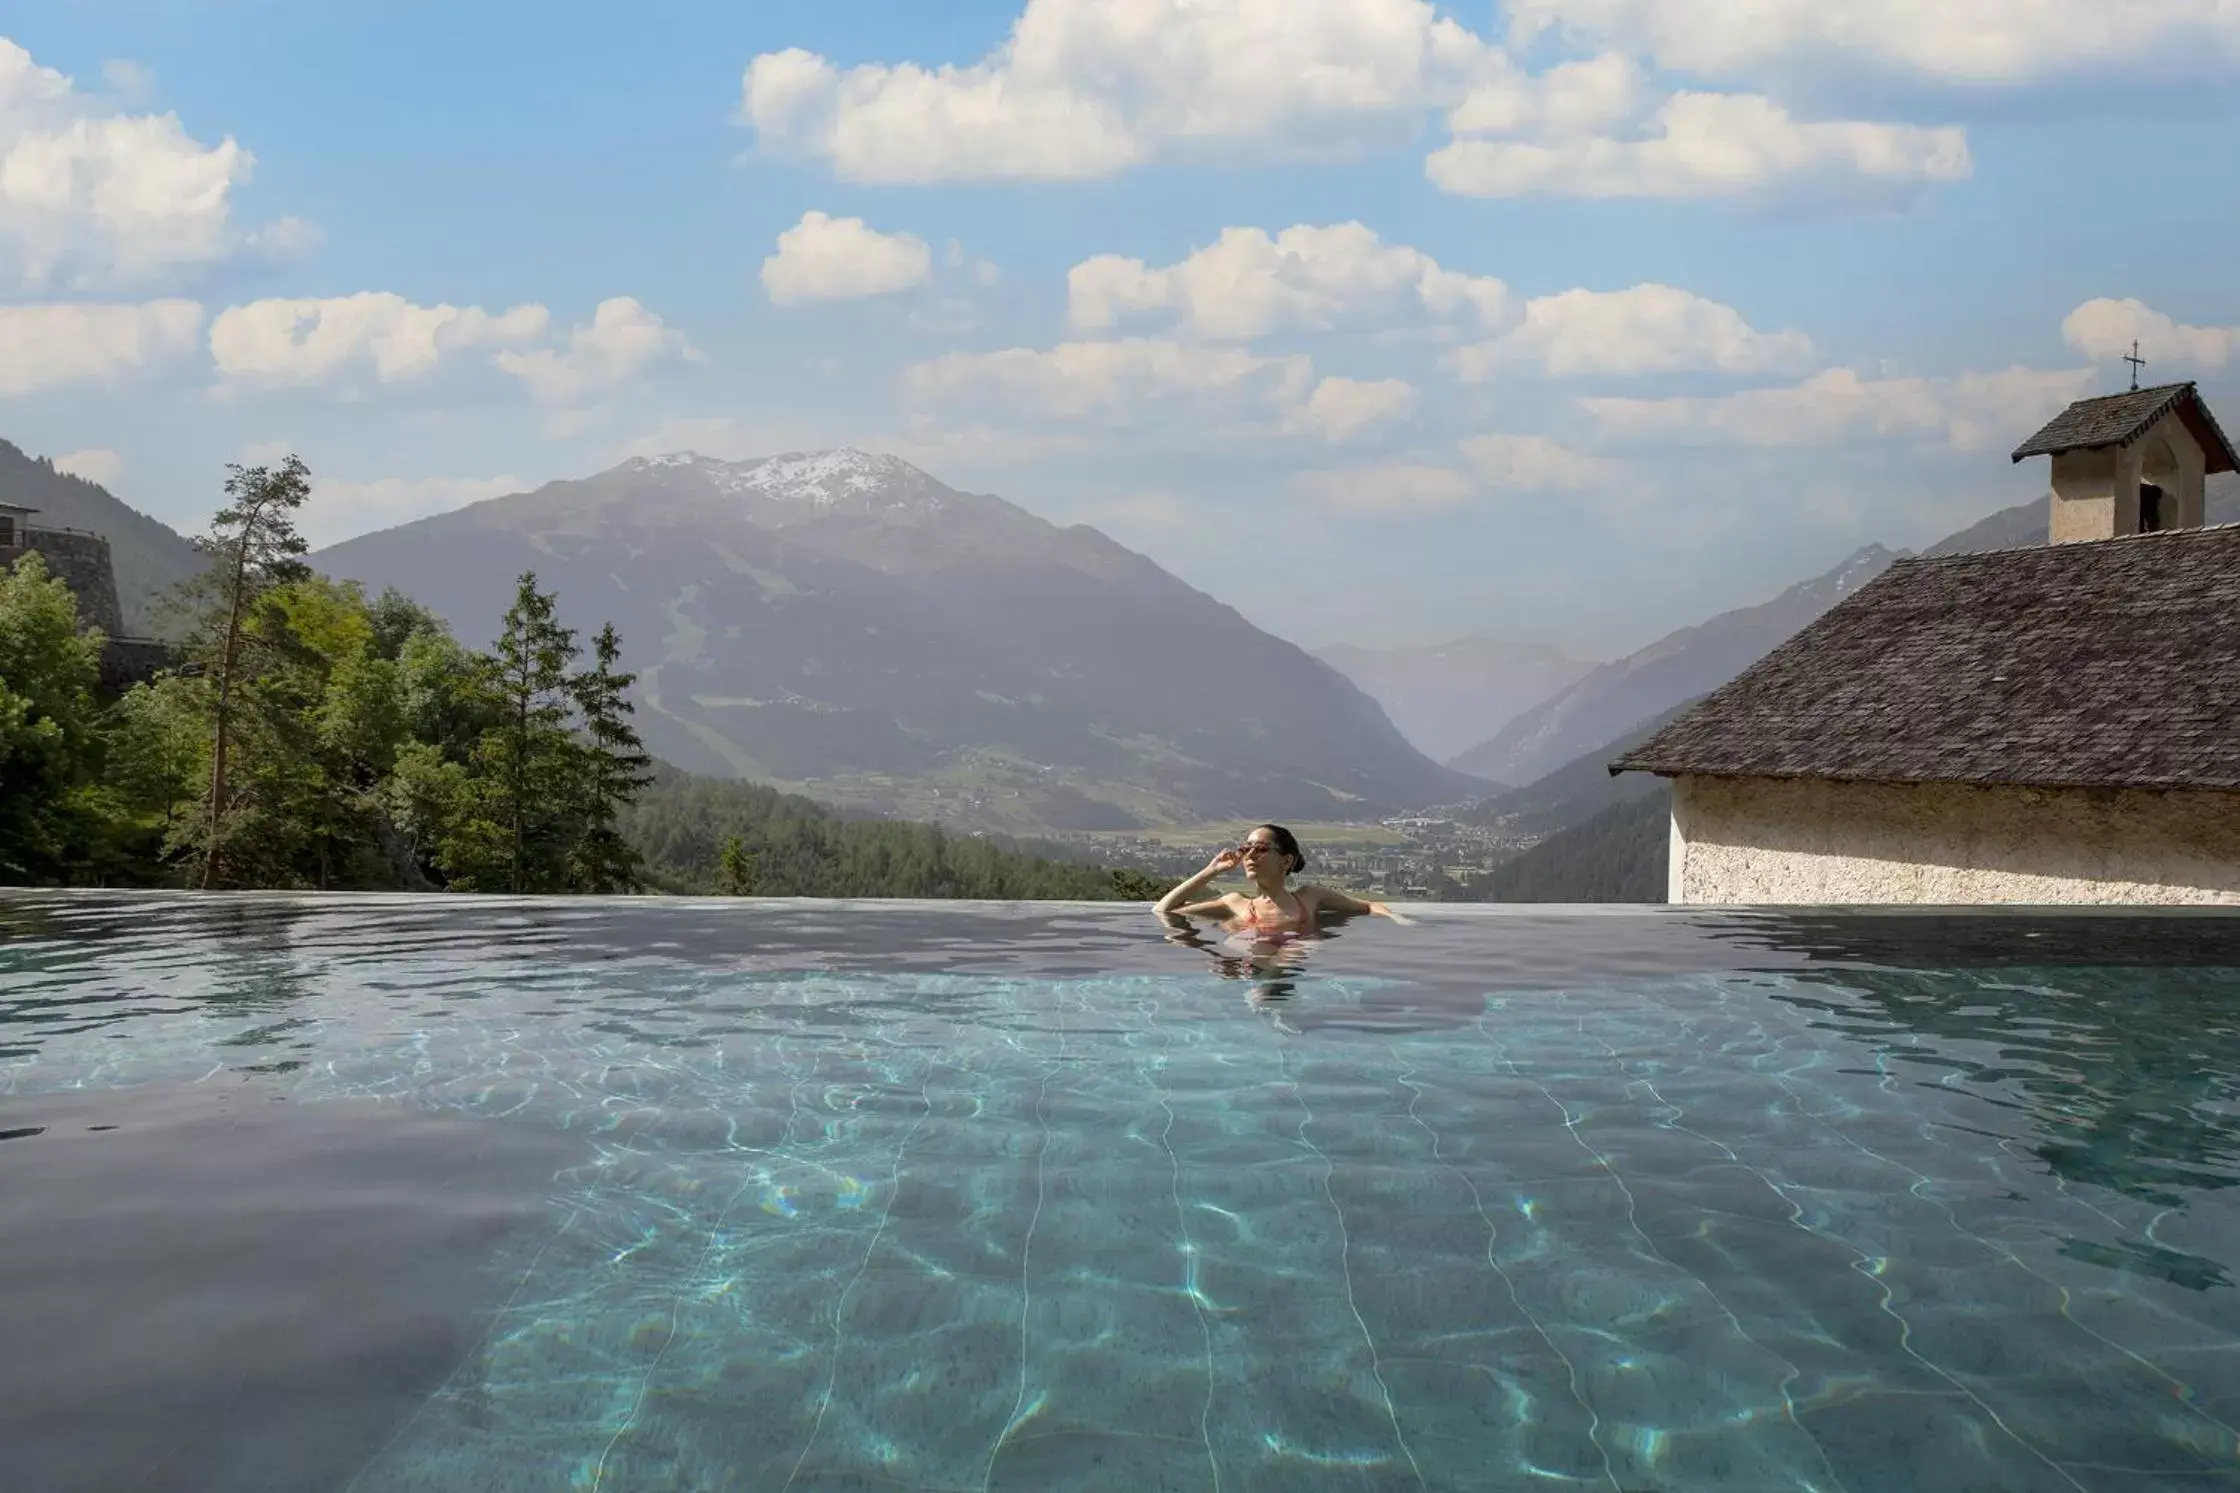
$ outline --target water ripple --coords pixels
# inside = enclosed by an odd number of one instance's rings
[[[538,1128],[575,1146],[533,1240],[492,1260],[487,1309],[446,1377],[346,1479],[346,1493],[767,1486],[1049,1487],[1095,1475],[1150,1486],[1459,1489],[1494,1485],[1892,1493],[1924,1486],[2154,1490],[2240,1481],[2240,919],[1454,914],[1342,930],[1277,992],[1253,991],[1125,908],[0,895],[0,1168],[46,1151],[42,1096],[262,1084],[303,1105],[353,1100]]]

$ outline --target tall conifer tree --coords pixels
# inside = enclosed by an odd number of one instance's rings
[[[228,776],[238,698],[246,675],[254,671],[254,624],[259,605],[275,588],[305,578],[311,572],[301,558],[309,548],[294,527],[294,515],[309,495],[309,471],[299,457],[290,454],[277,470],[229,464],[224,490],[230,502],[214,517],[210,533],[194,542],[211,563],[205,586],[209,609],[200,632],[198,653],[213,685],[210,785],[200,883],[206,889],[219,884],[231,787]]]
[[[637,676],[619,669],[620,639],[610,622],[594,638],[592,666],[571,678],[570,690],[580,717],[583,737],[578,809],[582,819],[571,858],[571,884],[575,890],[599,893],[635,892],[642,887],[642,859],[617,828],[619,814],[651,782],[651,762],[630,719],[635,709],[626,692]]]
[[[578,652],[573,632],[557,622],[553,596],[540,590],[533,571],[521,576],[492,657],[493,694],[499,723],[483,737],[477,755],[488,822],[480,839],[503,846],[504,866],[498,878],[514,893],[556,889],[562,877],[564,809],[580,750],[570,731],[570,666]]]

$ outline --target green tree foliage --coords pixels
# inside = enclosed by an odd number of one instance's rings
[[[1155,902],[1166,893],[1171,883],[1154,878],[1134,869],[1118,868],[1111,872],[1112,894],[1117,900],[1148,902]]]
[[[570,858],[569,888],[582,892],[609,893],[637,891],[642,886],[642,857],[618,830],[619,815],[651,782],[651,762],[630,719],[635,707],[626,694],[636,675],[619,670],[621,642],[610,622],[594,638],[592,666],[570,678],[569,688],[581,721],[579,781],[574,800],[582,812]]]
[[[1153,880],[918,824],[845,819],[816,804],[754,785],[692,778],[653,762],[634,727],[621,639],[610,624],[591,639],[588,662],[533,574],[520,576],[502,637],[487,655],[460,644],[436,617],[392,590],[369,602],[358,587],[311,574],[292,520],[310,488],[305,466],[292,457],[277,470],[231,468],[227,506],[200,547],[211,565],[171,600],[187,641],[183,663],[105,705],[97,693],[102,639],[79,632],[73,595],[34,555],[0,578],[0,879],[10,882],[537,892],[721,891],[725,894],[1151,900],[1163,889]]]
[[[1666,901],[1670,802],[1668,790],[1609,806],[1580,823],[1564,828],[1474,883],[1469,897],[1481,901],[1584,903],[1613,902],[1653,903]]]
[[[753,854],[747,851],[741,836],[731,835],[724,840],[719,855],[717,890],[725,896],[752,897],[759,892],[759,871]]]
[[[569,667],[577,652],[573,632],[557,623],[555,598],[539,589],[533,573],[522,575],[493,655],[477,668],[485,725],[467,757],[461,793],[450,802],[440,830],[438,864],[460,889],[527,893],[563,890],[578,807],[570,794],[580,770],[580,752],[573,731]]]
[[[12,570],[0,570],[0,880],[29,883],[58,879],[72,866],[92,860],[103,819],[98,785],[102,748],[95,695],[102,639],[98,633],[78,633],[75,599],[65,583],[49,576],[43,559],[35,552],[25,555]]]
[[[620,639],[609,626],[597,639],[592,666],[574,673],[574,638],[554,620],[553,599],[523,577],[505,635],[491,655],[466,650],[430,614],[392,593],[369,604],[356,586],[306,576],[265,591],[239,630],[228,726],[228,800],[222,816],[224,884],[276,887],[627,891],[638,887],[637,852],[615,829],[619,806],[643,785],[649,765],[630,723]],[[208,805],[192,786],[198,770],[209,783],[217,686],[208,669],[164,676],[128,693],[111,716],[117,787],[143,835],[198,885],[207,861]]]
[[[367,620],[372,632],[371,646],[374,656],[393,661],[400,660],[406,648],[416,637],[447,635],[444,624],[432,613],[391,586],[367,607]]]
[[[115,707],[109,723],[108,782],[124,808],[128,834],[136,830],[143,842],[140,855],[152,865],[160,860],[164,847],[199,823],[208,776],[209,736],[203,680],[164,674],[130,691]]]
[[[557,623],[555,598],[540,590],[533,573],[522,576],[493,655],[476,656],[424,628],[406,635],[398,653],[412,738],[392,775],[392,797],[400,829],[456,889],[529,893],[559,891],[618,893],[642,889],[641,855],[619,829],[619,815],[649,780],[651,763],[630,720],[632,675],[620,668],[621,640],[610,623],[595,636],[590,667],[574,670],[579,652],[573,632]]]
[[[271,803],[254,799],[238,805],[236,787],[229,779],[238,697],[270,661],[255,644],[270,634],[260,610],[273,588],[306,578],[309,572],[301,557],[309,547],[294,528],[293,515],[309,495],[309,472],[301,460],[291,454],[279,468],[228,466],[227,505],[215,516],[210,533],[195,542],[211,566],[202,584],[208,605],[191,638],[191,651],[199,656],[213,681],[211,772],[199,881],[205,888],[220,884],[232,810],[246,806],[256,811],[249,830],[258,844],[269,829]]]
[[[403,670],[382,654],[371,615],[357,588],[307,576],[266,591],[239,631],[236,687],[229,702],[227,800],[221,815],[223,884],[239,886],[368,888],[420,884],[389,809],[388,784],[408,735]],[[138,831],[154,841],[153,859],[186,868],[198,885],[208,868],[217,685],[208,669],[162,676],[129,692],[111,713],[111,783]]]

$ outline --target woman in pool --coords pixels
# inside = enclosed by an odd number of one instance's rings
[[[1365,901],[1319,885],[1289,886],[1290,877],[1305,868],[1305,858],[1293,834],[1281,825],[1263,824],[1253,829],[1240,846],[1220,851],[1203,869],[1169,891],[1153,908],[1161,916],[1225,917],[1231,932],[1260,940],[1281,940],[1312,935],[1323,916],[1369,914],[1406,922],[1381,902]],[[1210,881],[1241,865],[1251,884],[1250,892],[1229,893],[1212,900],[1190,902]]]

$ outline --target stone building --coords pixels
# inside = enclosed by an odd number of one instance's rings
[[[24,554],[38,552],[50,573],[66,583],[76,598],[80,627],[103,632],[102,683],[115,691],[150,676],[173,661],[173,649],[162,641],[124,636],[118,593],[108,540],[99,535],[77,530],[36,526],[31,521],[37,510],[0,501],[0,567],[11,568]]]
[[[2047,546],[1900,562],[1612,766],[1672,779],[1669,899],[1688,904],[1979,903],[2240,904],[2240,525],[2203,528],[2205,476],[2240,469],[2240,458],[2190,383],[2079,401],[2013,453],[2053,458]]]
[[[37,510],[0,502],[0,563],[11,567],[25,552],[36,551],[42,556],[50,573],[64,580],[77,599],[81,625],[114,637],[122,632],[121,614],[108,541],[103,537],[82,531],[34,526],[30,519]]]

